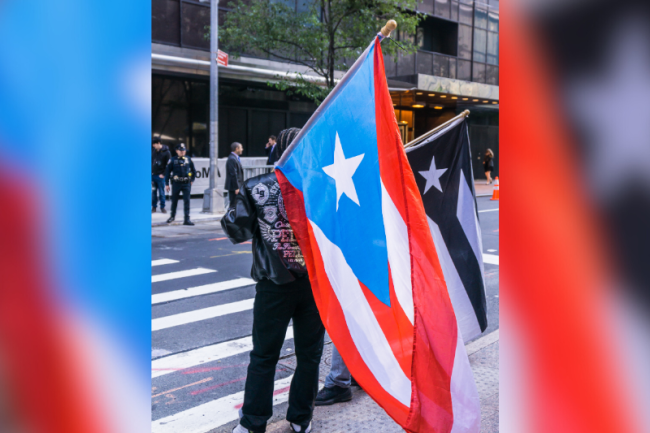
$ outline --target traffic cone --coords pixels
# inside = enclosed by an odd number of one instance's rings
[[[497,176],[495,179],[493,193],[491,200],[499,200],[499,179]]]

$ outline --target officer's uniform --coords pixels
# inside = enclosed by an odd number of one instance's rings
[[[190,220],[190,202],[191,186],[196,177],[196,171],[193,163],[189,157],[184,157],[174,156],[167,166],[165,173],[165,184],[169,184],[171,179],[171,198],[172,202],[171,207],[171,215],[167,222],[170,223],[174,221],[176,213],[179,196],[181,192],[183,193],[184,211],[184,225],[194,225]],[[176,150],[186,150],[184,143],[176,146]]]

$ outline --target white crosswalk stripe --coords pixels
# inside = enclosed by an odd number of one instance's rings
[[[485,254],[484,252],[483,257],[483,262],[487,264],[498,265],[499,265],[499,257],[498,255],[490,254]]]
[[[251,351],[253,347],[251,335],[242,338],[212,345],[158,359],[152,361],[152,378],[158,377],[178,371],[198,366],[210,362],[237,355]],[[287,330],[285,341],[293,338],[293,329],[290,325]]]
[[[152,283],[163,281],[193,276],[216,272],[217,271],[209,269],[201,268],[197,268],[195,269],[187,270],[156,275],[152,275]]]
[[[179,263],[179,261],[171,259],[159,259],[157,260],[152,260],[151,265],[152,267],[164,265],[169,264]]]
[[[252,309],[254,304],[254,298],[206,308],[154,319],[152,321],[152,331],[156,331],[186,324],[218,317],[230,314]]]
[[[232,280],[179,290],[152,295],[152,305],[182,299],[208,294],[214,293],[235,288],[247,286],[255,284],[255,281],[249,278],[240,278],[238,279]]]
[[[153,421],[151,431],[153,433],[206,433],[216,428],[238,419],[238,414],[239,408],[243,402],[244,392],[242,391],[203,404],[181,412]],[[293,375],[292,375],[274,382],[274,390],[273,406],[288,401],[289,388]]]

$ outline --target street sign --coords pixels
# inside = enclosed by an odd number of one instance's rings
[[[228,65],[228,54],[218,49],[217,62],[219,65],[227,67]]]

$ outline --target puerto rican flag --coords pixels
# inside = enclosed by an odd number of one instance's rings
[[[418,188],[403,148],[385,76],[379,34],[311,118],[277,164],[276,169],[289,219],[306,261],[315,298],[325,327],[352,374],[365,391],[407,432],[480,432],[480,411],[478,394],[437,255]]]

